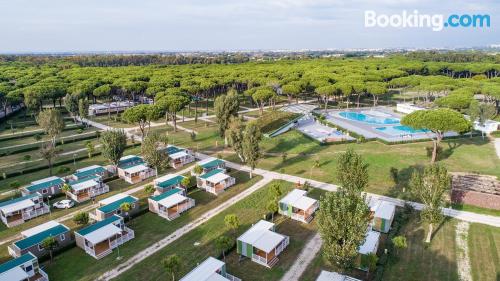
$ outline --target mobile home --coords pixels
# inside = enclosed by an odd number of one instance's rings
[[[323,270],[322,270],[316,281],[361,281],[361,280],[345,275],[340,274],[336,272],[331,272]]]
[[[279,207],[278,209],[280,214],[301,222],[308,223],[313,219],[313,215],[318,208],[319,204],[318,200],[311,198],[306,196],[307,191],[298,189],[294,189],[279,201]]]
[[[227,272],[225,263],[219,260],[212,257],[209,257],[204,261],[182,278],[181,277],[180,281],[240,281],[242,280],[228,273]]]
[[[52,176],[47,178],[31,182],[31,184],[22,188],[21,187],[21,192],[22,196],[33,194],[38,192],[45,197],[54,195],[59,194],[64,183],[64,180],[56,176]]]
[[[237,239],[237,253],[242,256],[249,257],[252,261],[270,268],[278,262],[278,257],[289,244],[289,237],[275,232],[275,224],[264,220],[261,220],[254,225]]]
[[[43,197],[38,193],[28,195],[0,203],[0,218],[7,227],[11,227],[19,225],[30,219],[49,213],[49,206],[43,202]]]
[[[380,237],[380,233],[375,231],[369,230],[366,235],[365,242],[359,247],[358,252],[358,256],[355,262],[356,267],[362,270],[367,271],[369,266],[369,262],[368,257],[371,254],[377,254],[377,252],[379,244]]]
[[[98,203],[99,207],[93,212],[90,212],[89,215],[90,219],[97,221],[101,221],[114,215],[123,215],[128,216],[136,214],[139,210],[138,198],[122,193],[117,194],[99,201]],[[129,203],[131,205],[131,209],[126,214],[122,214],[121,206],[125,203]]]
[[[390,229],[395,215],[396,207],[394,204],[383,200],[379,200],[372,210],[374,210],[373,215],[372,225],[372,229],[384,233],[388,233]]]
[[[67,182],[71,188],[66,194],[72,199],[77,202],[83,202],[94,198],[99,195],[109,192],[109,186],[103,182],[101,176],[89,176],[82,179]]]
[[[41,269],[40,269],[37,257],[30,253],[27,253],[19,257],[8,261],[0,265],[0,281],[49,281],[48,275]]]
[[[185,196],[185,192],[184,189],[175,188],[168,191],[159,195],[153,196],[148,199],[149,210],[168,220],[172,220],[180,216],[180,214],[186,211],[195,206],[195,200]]]
[[[140,157],[135,155],[130,155],[120,158],[117,171],[118,176],[123,179],[127,182],[133,184],[143,181],[148,178],[156,176],[156,172],[153,168],[148,167],[144,160]]]
[[[235,185],[236,179],[226,174],[224,169],[214,169],[197,177],[197,187],[202,189],[213,194],[217,195],[221,193],[231,186]]]
[[[201,174],[203,174],[211,171],[216,169],[220,169],[225,170],[226,166],[226,162],[222,160],[217,158],[211,157],[209,157],[197,162],[196,165],[201,167],[203,170]],[[196,175],[193,170],[191,175]]]
[[[47,237],[53,237],[57,242],[57,249],[59,249],[69,245],[73,242],[69,228],[62,224],[55,221],[50,221],[21,232],[22,239],[11,244],[8,248],[9,254],[14,257],[19,257],[30,252],[38,258],[40,258],[49,254],[48,250],[43,248],[42,243]]]
[[[125,226],[123,218],[117,215],[114,215],[106,219],[98,222],[75,232],[75,238],[77,246],[85,250],[86,253],[95,258],[99,259],[111,253],[113,249],[121,245],[134,238],[134,231]]]
[[[152,182],[154,182],[154,186],[156,190],[155,194],[158,195],[168,191],[175,188],[184,188],[181,183],[182,181],[185,177],[179,175],[171,174],[167,174],[167,175],[157,178]]]
[[[191,150],[174,146],[173,145],[169,145],[165,148],[164,148],[167,152],[170,160],[170,164],[175,170],[195,161],[195,159],[194,155]]]
[[[85,178],[98,176],[104,179],[109,177],[111,173],[105,168],[99,165],[92,165],[84,168],[78,169],[77,169],[75,173],[72,175],[72,179],[75,180],[80,180]]]

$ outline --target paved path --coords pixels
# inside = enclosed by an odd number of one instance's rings
[[[494,140],[494,144],[496,152],[498,157],[500,158],[500,138],[495,138]]]
[[[320,250],[321,249],[322,241],[319,233],[316,233],[308,242],[301,252],[299,256],[296,258],[294,263],[281,279],[281,281],[299,281],[300,277],[304,272]]]
[[[213,209],[208,211],[200,217],[180,228],[156,243],[141,251],[115,268],[102,274],[97,280],[109,280],[116,277],[129,269],[138,263],[169,245],[190,231],[194,229],[241,200],[242,200],[257,190],[271,182],[273,178],[264,178],[249,188],[236,195]]]

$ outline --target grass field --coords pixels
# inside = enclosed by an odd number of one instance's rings
[[[111,113],[111,118],[109,118],[108,114],[106,114],[94,116],[89,117],[90,120],[97,122],[116,128],[129,128],[138,126],[139,125],[133,124],[129,124],[126,122],[121,120],[121,113],[119,113],[117,117],[116,113]]]
[[[211,219],[206,223],[185,235],[173,244],[166,247],[157,253],[151,256],[117,278],[117,280],[164,280],[169,277],[161,265],[161,259],[172,254],[178,255],[183,263],[180,277],[187,273],[199,263],[209,256],[219,257],[214,245],[214,239],[222,235],[232,236],[224,226],[224,216],[228,214],[236,214],[241,222],[236,235],[240,235],[254,223],[263,217],[266,212],[265,205],[268,199],[268,192],[266,186],[255,192],[248,197],[232,206],[225,211]],[[315,232],[315,226],[314,222],[308,225],[302,224],[277,216],[275,219],[277,223],[277,232],[290,236],[290,244],[280,257],[280,261],[271,270],[247,260],[239,263],[235,250],[228,254],[226,259],[228,272],[244,280],[264,280],[268,281],[279,280],[295,260],[305,243]],[[283,194],[285,194],[293,188],[293,184],[286,182],[281,182]],[[310,194],[311,197],[319,198],[323,191],[314,189]]]
[[[248,174],[240,172],[234,172],[233,176],[237,178],[237,184],[217,197],[197,189],[189,194],[188,196],[196,200],[196,206],[173,221],[168,221],[155,214],[149,212],[130,221],[129,227],[135,231],[135,238],[120,247],[120,254],[125,260],[138,252],[163,238],[194,219],[199,217],[207,211],[212,209],[233,196],[249,187],[259,180],[260,176],[249,179]],[[117,254],[116,250],[111,254],[98,261],[86,254],[82,249],[75,247],[57,256],[52,264],[46,264],[46,271],[52,280],[94,280],[99,274],[120,264],[123,260],[116,260]],[[177,245],[176,241],[173,245]],[[145,280],[141,278],[137,280]]]
[[[471,263],[472,275],[474,281],[493,280],[500,280],[500,228],[497,228],[485,225],[475,223],[470,225],[468,240],[469,246],[469,254]]]

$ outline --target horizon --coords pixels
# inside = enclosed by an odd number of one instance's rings
[[[500,14],[500,3],[492,0],[484,0],[473,3],[463,0],[456,1],[446,0],[436,3],[430,0],[406,0],[402,1],[386,0],[376,2],[365,0],[348,1],[332,0],[238,0],[232,1],[218,0],[208,3],[198,0],[175,0],[166,2],[154,0],[141,3],[130,0],[120,1],[73,1],[70,5],[60,0],[42,0],[34,2],[23,0],[12,2],[1,0],[0,7],[9,12],[0,19],[0,35],[4,39],[0,49],[1,54],[54,53],[181,52],[236,52],[285,50],[289,51],[310,50],[381,49],[456,49],[499,44],[500,32],[495,16]],[[491,16],[491,26],[482,28],[448,28],[436,33],[428,28],[376,27],[365,27],[365,14],[370,9],[378,14],[397,15],[404,11],[417,11],[421,14],[441,14],[445,16],[453,13]]]

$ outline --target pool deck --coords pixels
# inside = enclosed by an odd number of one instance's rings
[[[315,122],[311,116],[308,120],[305,118],[299,121],[299,123],[296,127],[297,130],[310,137],[315,139],[320,142],[324,142],[327,143],[329,142],[348,141],[356,140],[355,139],[341,132],[339,132],[334,128],[323,125],[316,121]]]
[[[370,114],[369,111],[374,111],[375,114],[381,113],[384,117],[401,119],[403,115],[395,112],[390,107],[363,107],[361,108],[352,108],[340,110],[327,110],[327,121],[360,135],[364,136],[367,139],[381,139],[388,142],[394,142],[430,139],[434,137],[434,133],[410,133],[398,135],[393,135],[387,134],[382,131],[375,129],[378,127],[392,127],[400,124],[372,124],[360,121],[351,120],[340,116],[339,113],[347,111]],[[456,136],[457,134],[453,132],[445,133],[445,136]],[[318,110],[317,113],[324,114],[324,110]]]

